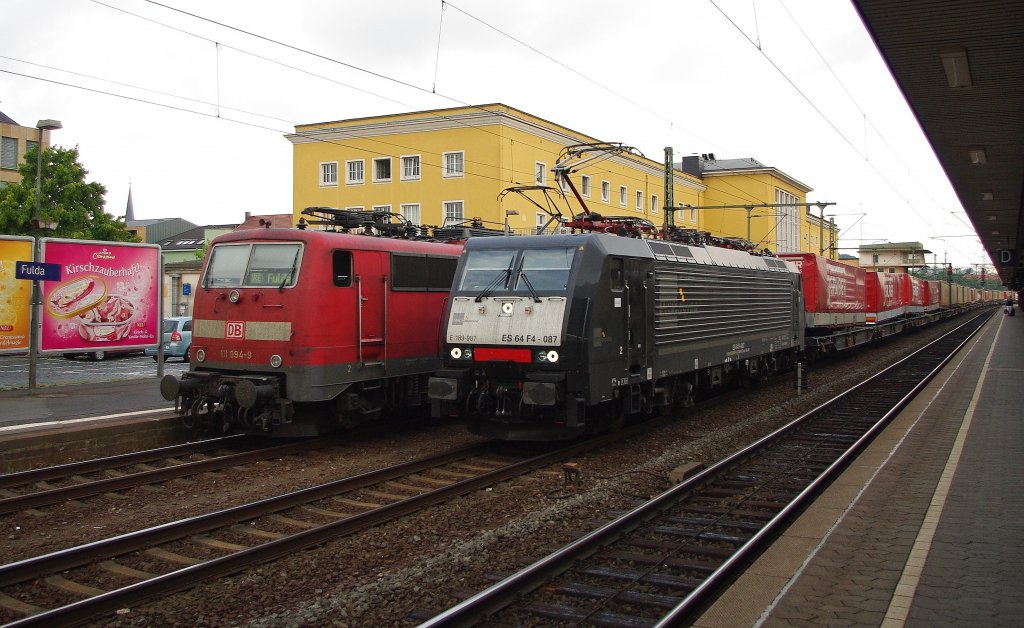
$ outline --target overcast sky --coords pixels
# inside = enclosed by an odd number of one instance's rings
[[[634,146],[651,159],[663,161],[663,147],[672,146],[676,156],[713,152],[719,158],[753,157],[813,188],[807,200],[837,203],[827,209],[842,229],[841,252],[853,254],[860,243],[920,241],[941,261],[962,265],[988,261],[948,181],[849,0],[589,0],[585,1],[493,0],[259,1],[1,0],[5,34],[0,39],[0,110],[25,127],[49,117],[64,123],[52,140],[62,146],[78,146],[89,179],[107,186],[107,212],[123,216],[130,185],[136,218],[182,217],[197,224],[240,223],[245,213],[288,213],[292,206],[292,145],[283,137],[298,124],[475,104],[500,102],[602,140]]]

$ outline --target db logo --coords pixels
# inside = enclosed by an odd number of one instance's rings
[[[226,321],[225,335],[227,339],[244,339],[245,335],[245,321]]]

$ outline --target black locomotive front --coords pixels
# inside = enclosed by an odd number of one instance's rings
[[[799,276],[792,264],[739,251],[589,233],[573,235],[470,239],[461,256],[445,318],[444,368],[431,377],[429,391],[435,415],[464,414],[475,432],[508,439],[540,440],[561,439],[616,427],[632,416],[649,414],[660,407],[691,402],[699,390],[718,387],[735,378],[760,378],[789,366],[804,341]]]

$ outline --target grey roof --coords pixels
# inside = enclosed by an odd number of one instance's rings
[[[16,126],[20,126],[18,123],[2,112],[0,112],[0,123],[7,124],[15,125]]]
[[[719,171],[728,171],[750,169],[764,169],[770,167],[752,157],[750,158],[724,159],[716,160],[706,160],[703,165],[705,173]]]
[[[146,243],[155,243],[197,227],[194,223],[180,218],[161,218],[159,219],[143,219],[126,222],[126,225],[129,229],[133,227],[146,227]]]
[[[202,248],[206,242],[206,231],[212,229],[231,230],[238,226],[237,224],[225,224],[221,225],[209,225],[197,227],[162,240],[159,243],[162,249],[168,251],[178,251],[197,250]]]

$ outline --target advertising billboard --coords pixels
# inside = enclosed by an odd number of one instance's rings
[[[34,261],[34,239],[30,237],[16,236],[0,236],[0,354],[13,353],[28,353],[29,347],[31,281],[16,278],[16,261]]]
[[[42,239],[41,258],[47,263],[60,264],[62,280],[42,282],[40,352],[92,351],[122,349],[140,349],[157,344],[161,329],[159,308],[161,283],[160,250],[159,245],[58,239]]]

